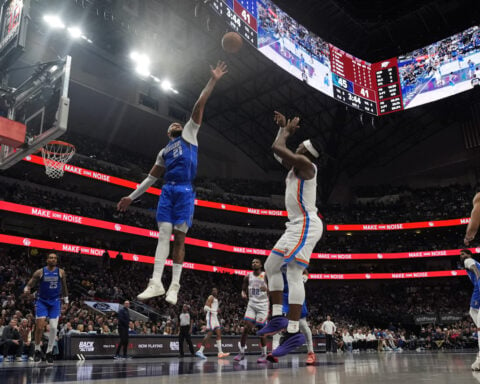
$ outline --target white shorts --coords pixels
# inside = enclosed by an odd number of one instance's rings
[[[211,331],[215,331],[216,329],[220,328],[220,324],[216,313],[208,312],[206,316],[206,326],[207,330]]]
[[[247,306],[246,313],[245,312],[244,320],[251,322],[258,326],[262,326],[266,324],[268,316],[269,310],[269,302],[261,304],[253,303],[249,302]]]
[[[293,222],[288,222],[286,231],[284,233],[272,249],[271,254],[273,254],[284,257],[284,262],[289,263],[294,260],[299,264],[306,268],[308,267],[312,251],[323,234],[323,223],[317,216],[307,215],[306,221],[301,218]]]

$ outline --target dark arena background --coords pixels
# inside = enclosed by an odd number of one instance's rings
[[[459,251],[467,249],[478,259],[480,241],[475,236],[480,220],[472,202],[480,187],[480,2],[464,0],[366,1],[340,0],[0,0],[0,383],[257,383],[281,384],[292,383],[480,383],[477,318],[480,296],[475,271],[467,272]],[[288,221],[285,203],[285,170],[275,159],[271,148],[278,131],[273,111],[300,118],[299,130],[286,144],[293,150],[308,137],[321,145],[321,159],[317,174],[316,205],[324,226],[323,236],[311,253],[306,285],[307,322],[313,336],[313,363],[306,343],[276,362],[257,362],[262,352],[254,328],[248,336],[244,356],[237,358],[248,300],[242,296],[243,283],[256,257],[264,265]],[[116,204],[140,185],[156,162],[158,152],[169,143],[168,130],[171,122],[187,123],[198,98],[218,61],[225,61],[228,70],[210,95],[198,136],[198,162],[193,223],[185,238],[185,260],[176,304],[169,304],[163,294],[143,301],[136,298],[149,284],[160,234],[155,214],[164,179],[160,178],[123,213]],[[65,274],[69,300],[63,292],[57,330],[51,321],[39,322],[41,292],[34,275],[54,252]],[[213,335],[200,350],[207,358],[196,357],[211,320],[207,301],[214,287],[218,288],[218,317],[222,336],[220,348]],[[228,53],[220,44],[226,32],[237,32],[244,41],[238,53]],[[127,353],[119,354],[122,315],[129,315]],[[166,262],[162,283],[168,289],[175,266],[170,255]],[[190,315],[190,326],[181,330],[180,317],[182,310]],[[191,332],[193,351],[178,336]],[[272,352],[272,337],[267,337],[267,353]]]

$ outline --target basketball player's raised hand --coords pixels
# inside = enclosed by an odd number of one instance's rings
[[[284,128],[286,125],[287,124],[285,115],[277,111],[274,111],[274,120],[277,125],[281,128]]]
[[[132,200],[130,197],[126,196],[126,197],[121,198],[117,205],[117,210],[121,212],[125,212],[132,202]]]
[[[226,63],[222,61],[218,61],[216,66],[214,69],[211,65],[210,67],[211,71],[211,75],[213,79],[218,80],[222,77],[228,72]]]
[[[290,135],[293,135],[299,128],[299,123],[300,119],[299,117],[295,117],[292,119],[288,119],[285,129]]]

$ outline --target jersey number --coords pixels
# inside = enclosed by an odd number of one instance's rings
[[[49,287],[49,289],[57,289],[57,284],[59,283],[55,282],[50,282]]]
[[[173,157],[176,158],[180,156],[181,154],[182,156],[183,150],[182,152],[182,147],[178,147],[173,150]]]
[[[250,296],[256,296],[260,295],[260,289],[258,288],[251,288],[250,291]]]

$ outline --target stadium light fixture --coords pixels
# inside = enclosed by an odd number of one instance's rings
[[[144,77],[146,77],[150,76],[150,71],[148,67],[143,65],[137,65],[135,69],[136,72],[140,75]]]
[[[162,81],[161,86],[163,90],[170,90],[172,89],[172,85],[170,81],[166,79]]]
[[[55,15],[51,15],[47,14],[49,15],[44,15],[43,19],[51,28],[60,29],[64,29],[65,27],[65,25],[59,17]]]
[[[69,32],[71,37],[76,39],[82,36],[82,31],[77,27],[70,27],[69,29],[68,27],[68,32]]]

